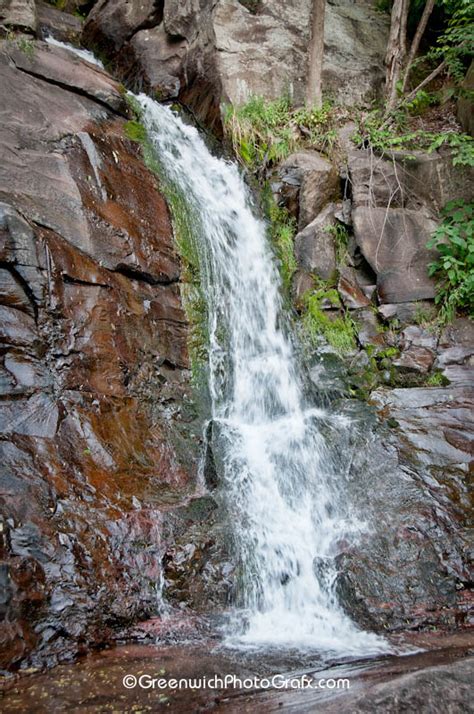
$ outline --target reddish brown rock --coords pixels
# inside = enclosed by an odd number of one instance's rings
[[[117,627],[157,613],[163,558],[172,533],[164,528],[165,512],[182,503],[193,490],[198,437],[194,433],[192,409],[184,420],[188,395],[187,325],[178,290],[180,270],[168,209],[155,176],[144,167],[137,145],[125,138],[124,119],[117,115],[123,101],[116,84],[104,73],[60,50],[37,42],[30,57],[13,50],[0,56],[0,70],[6,91],[0,126],[0,142],[4,159],[0,168],[0,451],[0,476],[2,481],[0,570],[6,594],[2,602],[4,625],[0,635],[0,667],[13,669],[25,663],[50,664],[79,652],[86,644],[107,642]]]
[[[356,270],[349,268],[344,268],[340,271],[340,275],[338,283],[338,291],[345,306],[350,309],[364,308],[370,305],[370,300],[364,292],[357,279]]]

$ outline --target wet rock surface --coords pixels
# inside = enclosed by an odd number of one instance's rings
[[[15,41],[5,41],[0,49],[0,71],[5,95],[0,132],[3,159],[0,171],[0,316],[1,323],[0,428],[2,493],[1,568],[4,595],[2,600],[1,665],[3,669],[33,663],[51,665],[92,645],[109,640],[118,626],[156,613],[160,601],[161,561],[168,545],[164,513],[183,503],[194,489],[199,440],[188,382],[187,321],[181,305],[179,282],[180,270],[168,209],[155,177],[146,170],[136,145],[124,136],[126,108],[118,85],[104,72],[61,49],[36,42],[26,54]]]
[[[84,658],[75,665],[63,665],[46,674],[30,675],[15,682],[8,683],[2,702],[2,710],[7,713],[34,711],[39,700],[44,710],[93,712],[105,706],[121,711],[172,711],[176,712],[203,711],[230,712],[283,711],[343,713],[419,711],[428,714],[438,709],[441,701],[446,711],[470,711],[470,691],[474,659],[468,655],[471,639],[438,637],[419,642],[429,651],[401,657],[389,656],[379,660],[368,660],[350,663],[323,662],[309,652],[297,655],[280,651],[267,651],[239,653],[224,649],[211,640],[204,639],[194,645],[176,646],[130,645],[109,650]],[[194,688],[173,686],[172,680],[186,679],[197,683],[205,679],[216,684]],[[287,678],[301,681],[302,675],[312,686],[282,688],[281,683]],[[318,688],[319,681],[339,680],[346,681],[345,688]],[[142,679],[145,686],[124,687],[123,680],[126,675]],[[254,677],[270,681],[261,688],[251,685]],[[222,684],[225,675],[235,676],[236,686]],[[162,688],[148,686],[152,679],[163,680]],[[277,686],[272,688],[271,681],[275,675]],[[238,683],[247,680],[245,688]]]

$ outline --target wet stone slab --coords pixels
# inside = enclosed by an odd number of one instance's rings
[[[469,682],[474,670],[474,658],[468,654],[474,643],[472,636],[466,633],[448,636],[433,633],[422,635],[405,635],[399,639],[400,649],[413,654],[347,662],[322,663],[315,653],[247,652],[229,651],[209,639],[192,646],[128,645],[90,655],[73,664],[61,665],[46,673],[32,674],[6,683],[1,709],[6,714],[17,712],[146,712],[150,711],[195,712],[203,711],[228,712],[264,712],[283,711],[312,712],[365,712],[379,711],[378,702],[389,712],[410,711],[429,712],[435,698],[455,707],[449,711],[469,711]],[[315,686],[321,679],[350,682],[330,689]],[[314,686],[293,685],[283,689],[279,684],[286,679],[296,682],[311,682]],[[227,675],[235,675],[236,686],[223,687],[220,682]],[[239,686],[239,680],[251,680],[256,677],[262,680],[262,689],[248,681],[244,687]],[[171,686],[173,678],[189,680],[188,687]],[[263,682],[274,677],[275,686],[268,688]],[[202,682],[206,677],[211,686],[203,687]],[[135,683],[141,678],[142,686]]]

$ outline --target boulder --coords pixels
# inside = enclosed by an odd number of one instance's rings
[[[348,151],[348,166],[352,189],[353,207],[405,208],[409,210],[422,210],[436,216],[446,203],[455,199],[470,201],[474,191],[474,171],[468,166],[453,166],[451,152],[445,149],[430,153],[419,151],[401,151],[380,155],[370,150],[359,150]]]
[[[340,270],[339,279],[337,289],[344,305],[349,309],[356,309],[366,307],[370,305],[370,299],[365,293],[363,287],[359,283],[357,276],[357,273],[353,268],[345,267]]]
[[[377,276],[377,289],[379,298],[382,303],[402,303],[433,298],[435,294],[435,281],[428,276],[428,266],[436,257],[436,253],[425,247],[437,225],[435,221],[418,212],[401,209],[372,208],[359,206],[353,211],[354,232],[357,243],[363,255]]]
[[[376,315],[373,310],[365,308],[357,310],[353,316],[357,326],[357,339],[362,347],[369,346],[375,347],[377,352],[378,351],[386,347],[385,335],[380,328],[380,324],[377,319]]]
[[[434,319],[437,313],[436,307],[432,301],[417,301],[412,302],[389,304],[383,304],[379,306],[378,311],[384,320],[397,320],[401,326],[424,320],[428,321]]]
[[[0,0],[0,37],[13,31],[35,35],[37,28],[37,17],[36,13],[35,0]]]
[[[294,240],[295,246],[295,253],[299,269],[310,276],[315,275],[324,280],[333,280],[336,273],[336,254],[333,234],[331,230],[337,222],[334,216],[336,204],[329,204],[309,225],[297,234]],[[301,274],[298,279],[301,280]]]
[[[52,36],[56,39],[63,42],[70,43],[79,44],[83,26],[81,19],[75,15],[60,10],[45,2],[37,2],[38,26],[39,36],[44,39],[48,36]]]
[[[141,2],[128,2],[128,0],[116,0],[112,2],[108,0],[99,0],[94,6],[88,16],[84,27],[83,34],[84,41],[92,47],[100,47],[101,51],[113,58],[130,38],[139,30],[155,27],[162,21],[164,0],[141,0]]]
[[[124,83],[135,91],[147,90],[158,98],[163,100],[177,97],[180,91],[183,74],[182,68],[187,46],[185,41],[171,37],[165,32],[163,24],[151,29],[138,31],[122,51],[116,65],[118,74]]]
[[[191,41],[192,37],[197,33],[198,29],[196,19],[200,11],[200,4],[199,0],[166,0],[164,8],[164,27],[168,35],[172,37],[182,38]]]
[[[314,150],[309,149],[300,151],[289,156],[278,168],[277,181],[272,185],[275,195],[279,204],[285,206],[298,220],[299,231],[303,229],[311,223],[328,203],[338,197],[339,189],[339,177],[336,167]]]

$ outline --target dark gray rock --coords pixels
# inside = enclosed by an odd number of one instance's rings
[[[313,274],[324,280],[333,280],[336,273],[336,255],[334,239],[332,230],[337,222],[334,216],[336,208],[335,204],[329,204],[319,215],[300,232],[296,236],[294,240],[295,246],[295,253],[298,265],[301,271],[305,271],[309,275]]]
[[[287,207],[290,212],[297,217],[299,230],[303,229],[314,220],[326,205],[337,198],[339,193],[339,179],[336,167],[324,158],[318,152],[311,150],[302,150],[288,157],[280,166],[278,170],[279,183],[277,190],[278,201]]]
[[[435,294],[435,281],[428,276],[428,265],[436,258],[436,253],[425,246],[436,227],[436,222],[418,212],[399,209],[372,208],[359,206],[353,213],[354,231],[357,243],[363,255],[377,276],[377,289],[379,298],[382,303],[394,303],[433,298]]]
[[[382,317],[386,321],[397,319],[401,326],[423,321],[429,321],[436,317],[437,311],[433,302],[429,301],[416,301],[414,302],[387,304],[379,305],[378,312]]]
[[[45,2],[37,2],[38,24],[38,33],[43,39],[48,36],[52,36],[56,39],[63,42],[72,43],[79,45],[83,26],[81,19],[75,15],[60,10]]]
[[[153,0],[143,0],[139,2],[129,2],[125,0],[116,0],[112,3],[107,0],[99,0],[89,14],[83,30],[83,37],[86,43],[92,46],[100,47],[102,51],[114,57],[129,39],[139,30],[157,26],[162,21],[164,0],[157,1]]]
[[[139,31],[132,38],[120,55],[117,61],[117,69],[121,78],[127,85],[141,90],[146,89],[162,100],[178,97],[184,73],[183,64],[187,47],[187,42],[172,38],[165,32],[163,24],[161,25],[152,29]]]

